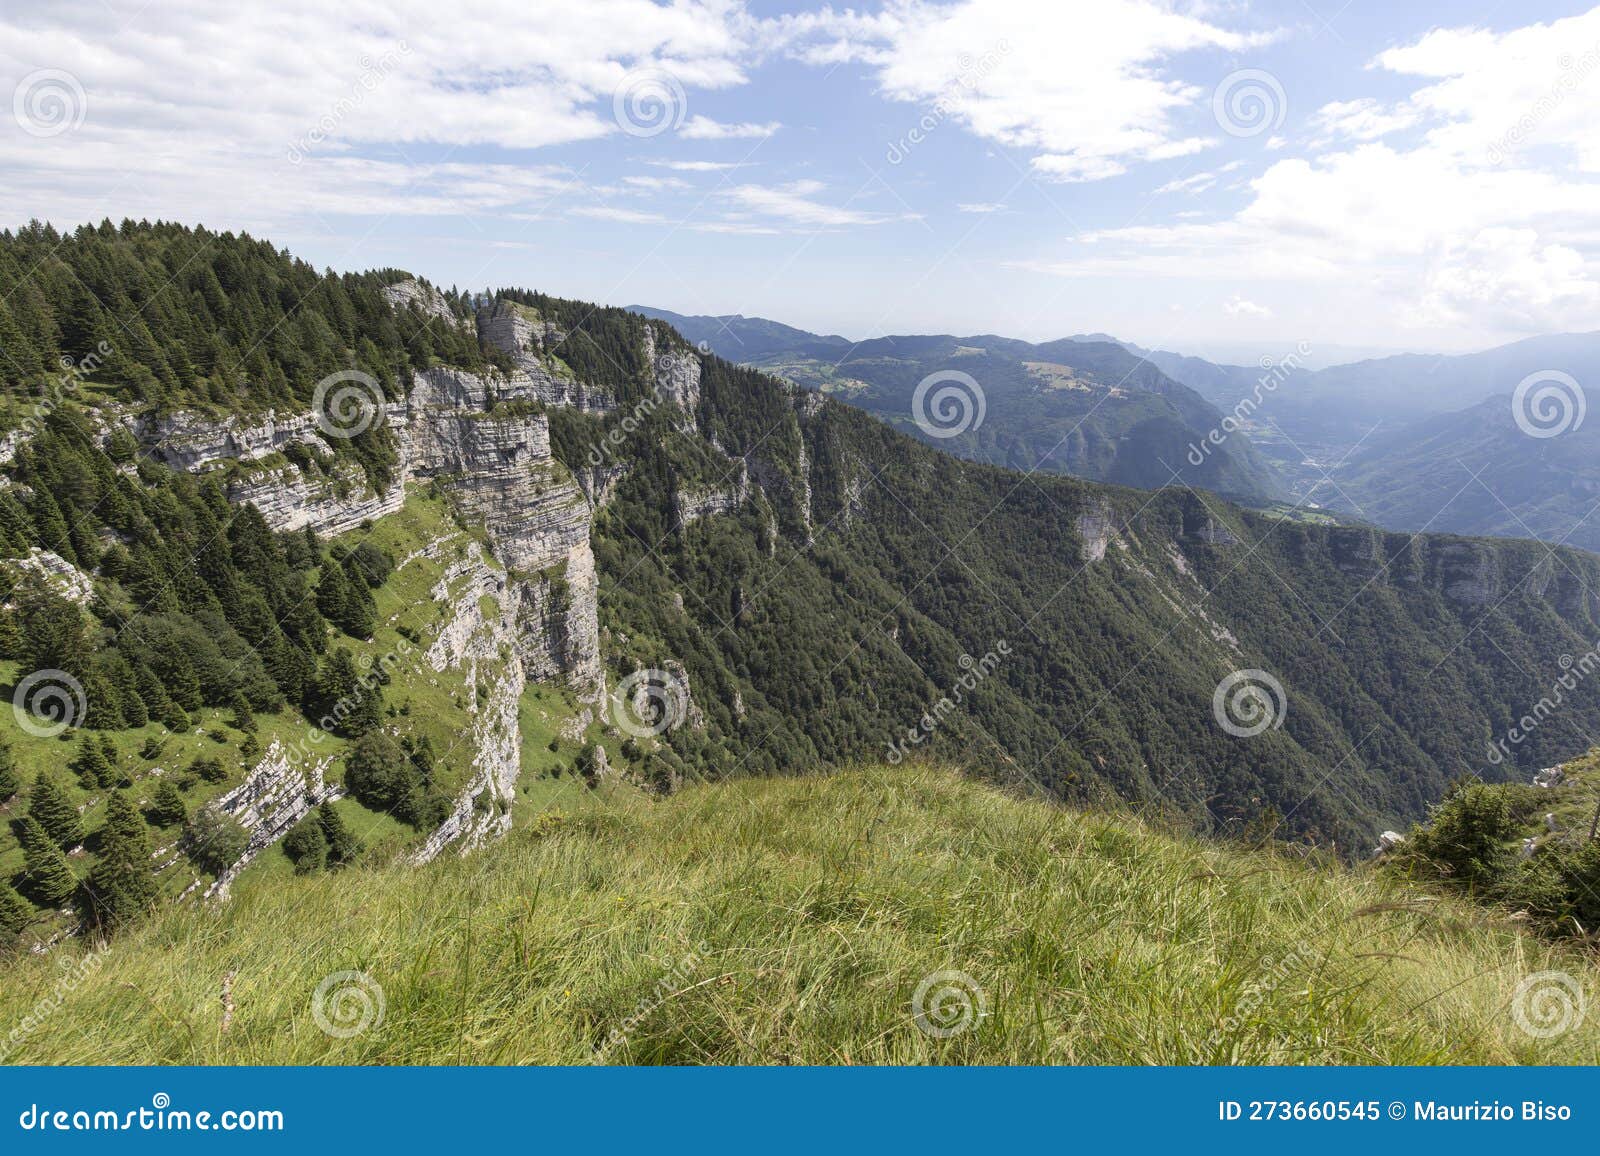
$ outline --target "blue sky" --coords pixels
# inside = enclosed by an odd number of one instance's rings
[[[1038,340],[1098,329],[1151,345],[1237,358],[1309,342],[1323,361],[1370,349],[1474,349],[1542,331],[1595,327],[1600,290],[1593,260],[1600,242],[1600,11],[1570,4],[1217,3],[906,1],[849,9],[762,3],[478,3],[466,14],[410,0],[336,5],[289,0],[270,11],[222,10],[198,0],[93,2],[8,5],[0,21],[0,81],[14,97],[0,146],[0,197],[8,223],[156,216],[263,234],[322,266],[402,266],[449,285],[517,284],[613,304],[647,303],[686,312],[757,314],[857,338],[892,332],[994,332]]]

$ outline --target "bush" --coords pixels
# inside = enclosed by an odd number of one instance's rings
[[[1434,808],[1426,824],[1415,827],[1405,845],[1403,860],[1480,893],[1494,892],[1514,864],[1513,853],[1507,845],[1521,831],[1513,810],[1510,787],[1476,782],[1460,782],[1452,786],[1444,799]]]
[[[237,820],[214,806],[208,806],[197,812],[190,821],[185,833],[184,850],[197,867],[215,876],[220,875],[235,863],[243,853],[249,842],[249,834]]]
[[[190,771],[206,782],[215,784],[225,781],[228,776],[227,770],[217,758],[210,756],[202,756],[194,760],[189,767]]]

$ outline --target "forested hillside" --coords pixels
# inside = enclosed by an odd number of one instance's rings
[[[132,222],[58,235],[42,227],[0,236],[5,325],[29,335],[26,355],[8,368],[0,513],[0,659],[13,686],[0,907],[8,928],[68,925],[62,906],[111,926],[195,887],[222,893],[240,871],[343,869],[365,854],[420,859],[477,846],[536,815],[544,785],[621,780],[667,792],[689,779],[804,773],[868,758],[898,763],[930,753],[1076,801],[1123,799],[1208,832],[1266,831],[1364,856],[1376,831],[1417,817],[1462,772],[1511,777],[1579,752],[1600,725],[1600,692],[1582,682],[1499,758],[1487,754],[1600,634],[1600,561],[1540,545],[1285,524],[1178,484],[1153,493],[967,462],[903,435],[855,408],[693,349],[661,322],[520,289],[446,293],[401,273],[321,275],[261,241]],[[326,384],[353,374],[373,383],[354,425],[335,423]],[[642,725],[625,714],[655,696]]]

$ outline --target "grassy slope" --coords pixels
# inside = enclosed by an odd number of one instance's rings
[[[605,1057],[614,1062],[1034,1062],[1099,1063],[1284,1062],[1596,1062],[1600,1030],[1590,1025],[1542,1042],[1519,1031],[1509,1008],[1519,980],[1542,969],[1565,969],[1591,987],[1596,976],[1582,956],[1528,937],[1476,909],[1421,897],[1376,877],[1166,836],[1125,817],[1091,816],[1012,797],[938,769],[905,767],[690,788],[664,801],[570,790],[542,820],[522,822],[506,842],[465,859],[449,855],[425,870],[371,869],[244,889],[222,909],[164,912],[111,946],[109,957],[15,1053],[15,1062],[588,1062],[614,1028],[628,1033]],[[950,967],[968,972],[985,991],[988,1013],[975,1028],[940,1041],[914,1026],[912,994],[925,974]],[[313,1024],[311,994],[325,975],[363,969],[384,989],[387,1016],[379,1028],[333,1040]],[[0,987],[0,1023],[16,1023],[64,971],[58,959],[29,958],[12,965]],[[233,1026],[221,1031],[221,984],[233,971]]]

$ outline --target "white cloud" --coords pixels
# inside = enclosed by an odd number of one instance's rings
[[[1270,308],[1244,298],[1236,294],[1222,304],[1224,312],[1233,317],[1246,317],[1266,319],[1273,317],[1273,312]]]
[[[780,219],[796,225],[816,228],[852,225],[871,225],[904,218],[897,215],[873,212],[826,204],[812,198],[825,189],[820,182],[805,179],[782,186],[742,185],[725,190],[722,195],[743,209],[758,215]]]
[[[1133,274],[1216,281],[1260,279],[1300,284],[1299,299],[1308,315],[1329,299],[1347,302],[1349,311],[1367,311],[1375,324],[1473,331],[1480,341],[1560,328],[1594,328],[1600,293],[1600,136],[1600,8],[1580,16],[1503,32],[1441,29],[1378,56],[1374,68],[1420,81],[1406,99],[1385,103],[1361,97],[1324,106],[1312,120],[1322,134],[1309,156],[1279,159],[1247,183],[1247,202],[1229,218],[1088,232],[1075,238],[1088,249],[1061,259],[1037,259],[1024,267],[1077,277]],[[1285,287],[1275,304],[1296,294]]]
[[[684,0],[666,7],[644,0],[589,0],[579,19],[565,5],[482,3],[444,13],[429,0],[341,5],[315,0],[281,0],[270,7],[177,0],[132,15],[121,28],[100,5],[14,0],[0,17],[0,76],[15,82],[41,68],[67,69],[84,94],[84,120],[70,132],[40,139],[5,121],[0,133],[0,201],[13,222],[37,215],[69,223],[106,214],[202,220],[258,229],[303,224],[308,214],[423,214],[536,209],[569,186],[554,167],[467,158],[463,148],[536,149],[609,136],[622,140],[612,95],[643,70],[662,70],[674,79],[672,119],[682,121],[701,91],[741,85],[750,55],[748,17],[722,0]]]
[[[971,214],[989,214],[999,212],[1005,208],[1004,204],[989,202],[960,202],[955,205],[959,212]]]
[[[721,162],[698,160],[652,160],[645,163],[682,172],[725,172],[748,166],[754,162]]]
[[[680,131],[680,135],[687,139],[702,140],[759,139],[773,135],[781,126],[777,121],[764,124],[748,123],[733,124],[717,122],[699,115],[690,118]]]
[[[580,205],[569,210],[570,215],[633,224],[667,224],[667,219],[659,214],[649,212],[603,205]]]
[[[1094,4],[1040,4],[1031,0],[973,0],[941,6],[916,0],[893,0],[875,18],[831,11],[786,18],[773,25],[772,41],[816,65],[860,60],[875,69],[881,91],[890,99],[932,107],[982,138],[1033,152],[1033,168],[1050,179],[1081,182],[1119,175],[1132,163],[1192,154],[1212,143],[1210,138],[1182,134],[1174,123],[1174,114],[1209,98],[1209,91],[1178,79],[1167,69],[1173,56],[1205,49],[1242,50],[1266,41],[1267,35],[1232,31],[1151,0],[1101,0]]]

